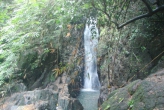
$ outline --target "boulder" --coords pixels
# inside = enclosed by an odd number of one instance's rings
[[[70,98],[63,96],[64,97],[60,97],[58,101],[58,103],[59,105],[57,110],[83,110],[83,108],[82,104],[79,102],[80,101],[74,98]]]
[[[114,91],[110,94],[109,95],[106,101],[101,105],[101,109],[104,110],[164,110],[164,69],[163,69],[151,75],[150,76],[143,80],[137,80],[133,82],[122,88],[120,88]]]
[[[1,100],[0,102],[4,102],[0,107],[0,109],[5,110],[56,110],[56,108],[58,97],[58,93],[51,90],[45,89],[41,90],[28,91],[19,93],[17,93],[13,94],[11,97],[7,97],[3,99],[3,101]]]
[[[0,88],[0,98],[5,97],[3,96],[8,96],[14,93],[19,92],[23,92],[27,90],[27,87],[23,84],[25,83],[19,82],[15,82],[11,84],[7,84]]]
[[[60,85],[62,85],[62,87],[60,91],[59,90],[58,101],[58,109],[56,110],[83,110],[82,104],[79,102],[80,101],[75,98],[72,98],[68,90],[69,90],[68,87],[69,86],[65,83],[64,83]]]

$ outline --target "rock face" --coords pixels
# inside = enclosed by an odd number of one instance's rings
[[[70,94],[68,90],[68,86],[69,78],[67,80],[67,77],[64,73],[62,76],[57,78],[55,82],[53,82],[49,83],[45,89],[41,89],[30,91],[21,91],[23,87],[19,87],[16,93],[15,92],[11,90],[12,95],[9,97],[5,97],[0,99],[0,105],[1,103],[0,110],[83,110],[83,108],[81,104],[77,99],[71,98]],[[16,87],[14,86],[13,88],[16,88],[17,86]],[[26,87],[24,86],[23,86],[24,88]]]
[[[81,104],[76,98],[72,98],[71,95],[68,84],[69,80],[69,78],[65,75],[67,74],[63,74],[60,80],[60,83],[56,86],[58,86],[58,94],[59,92],[58,97],[58,105],[57,110],[83,110],[83,108]],[[57,80],[56,82],[58,82]]]
[[[56,108],[58,97],[58,93],[47,89],[43,89],[45,90],[37,90],[24,92],[18,93],[13,94],[11,97],[6,98],[2,101],[0,102],[3,102],[4,100],[4,102],[1,107],[1,110],[47,110],[45,109],[50,110],[56,110]]]
[[[151,75],[145,79],[143,80],[137,80],[131,83],[124,87],[114,91],[109,95],[107,101],[104,102],[101,107],[102,109],[103,110],[164,110],[164,69],[162,70],[157,72]]]
[[[71,27],[73,27],[68,31],[72,34],[71,35],[66,37],[61,37],[61,41],[62,45],[60,49],[56,49],[55,52],[51,52],[43,54],[41,54],[40,58],[37,56],[39,56],[37,52],[33,53],[33,49],[29,52],[27,53],[23,52],[18,65],[23,71],[27,64],[32,64],[32,62],[34,62],[39,59],[41,66],[38,62],[36,65],[37,66],[34,70],[31,65],[30,67],[26,73],[24,73],[22,84],[23,82],[26,86],[22,86],[18,85],[18,87],[12,86],[17,89],[15,91],[15,89],[7,91],[7,96],[9,97],[4,97],[4,93],[1,93],[1,92],[6,91],[0,88],[0,90],[0,110],[57,110],[83,110],[83,108],[81,104],[75,97],[77,97],[79,93],[80,88],[84,85],[82,85],[83,80],[82,77],[84,65],[83,58],[83,41],[82,37],[83,33],[83,25],[82,23],[78,29],[74,29],[77,27],[72,25]],[[60,74],[58,74],[52,70],[59,69],[61,70]],[[56,43],[51,43],[52,44],[51,46]],[[27,90],[31,90],[32,91],[27,91]],[[53,60],[53,63],[49,63],[52,62]]]
[[[79,101],[79,100],[73,98],[69,98],[64,96],[62,97],[60,97],[58,101],[60,106],[59,106],[57,110],[83,110],[83,106],[82,105]]]

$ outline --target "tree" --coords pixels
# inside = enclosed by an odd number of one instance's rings
[[[132,2],[134,2],[135,4],[136,0],[135,2],[130,0],[126,0],[122,2],[118,1],[119,0],[114,1],[104,0],[98,0],[98,2],[96,2],[93,0],[91,2],[91,3],[94,8],[104,13],[108,18],[108,20],[112,20],[111,19],[112,14],[110,13],[113,11],[109,11],[109,9],[116,10],[121,10],[118,12],[113,14],[118,14],[117,18],[114,20],[118,20],[118,19],[121,15],[122,13],[123,15],[122,10],[126,10],[125,14],[124,12],[125,16],[127,11],[128,10],[129,6],[131,3]],[[112,21],[117,27],[119,29],[135,21],[143,18],[150,17],[155,14],[159,12],[164,11],[164,4],[163,0],[139,0],[143,2],[141,3],[147,8],[148,12],[132,18],[129,20],[128,20],[120,25],[115,21]],[[116,4],[120,7],[118,7],[114,4]],[[111,7],[116,7],[112,9]]]
[[[31,70],[30,75],[32,76],[35,70],[39,68],[43,69],[43,62],[45,61],[45,57],[52,53],[54,57],[57,56],[55,64],[57,64],[60,69],[60,65],[59,57],[62,57],[62,53],[65,53],[62,51],[63,39],[65,35],[66,37],[67,31],[67,25],[71,23],[75,24],[81,20],[81,17],[86,15],[86,9],[87,7],[83,1],[76,2],[76,0],[19,0],[2,0],[2,3],[0,5],[0,86],[10,79],[23,77],[23,78],[27,77],[26,73]]]

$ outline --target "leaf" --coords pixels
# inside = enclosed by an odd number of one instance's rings
[[[55,20],[53,19],[51,19],[47,21],[46,24],[49,24],[54,23]]]
[[[71,35],[69,31],[66,36],[66,37],[70,37]]]
[[[106,105],[108,106],[103,110],[106,110],[110,108],[110,105]]]
[[[84,4],[83,7],[83,9],[87,9],[91,7],[91,5],[89,4]]]
[[[50,53],[54,53],[55,51],[55,49],[49,49],[50,51]]]
[[[119,98],[119,103],[121,103],[124,99],[125,98]]]
[[[67,24],[67,29],[70,31],[72,27],[70,24],[68,26]]]

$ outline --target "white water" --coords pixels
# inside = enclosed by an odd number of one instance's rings
[[[98,108],[98,100],[100,92],[100,84],[97,72],[97,60],[96,53],[98,41],[99,33],[98,35],[98,30],[96,26],[96,19],[92,18],[91,18],[87,21],[84,33],[84,38],[85,60],[85,64],[84,81],[84,87],[81,91],[79,96],[78,97],[78,98],[80,102],[83,106],[84,110],[97,110]]]
[[[90,17],[87,22],[85,27],[84,36],[84,41],[85,57],[85,64],[84,81],[84,90],[90,91],[95,90],[99,90],[100,86],[100,84],[97,72],[97,59],[96,55],[98,40],[99,35],[98,30],[98,28],[96,26],[97,20],[94,18]]]

